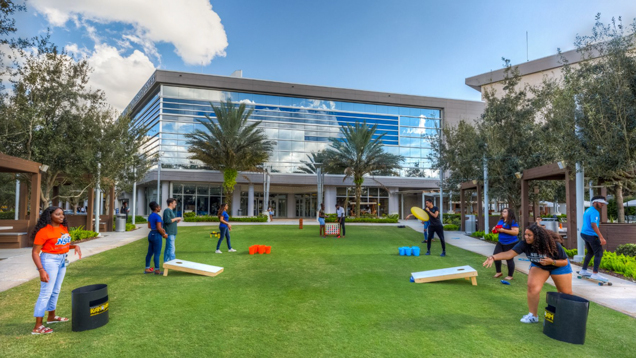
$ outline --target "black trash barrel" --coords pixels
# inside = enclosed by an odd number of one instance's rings
[[[543,325],[543,333],[549,337],[564,342],[575,344],[585,344],[586,326],[589,309],[589,301],[577,296],[555,292],[548,292],[546,299],[548,306],[546,307]]]
[[[109,319],[109,308],[107,284],[96,284],[78,288],[72,291],[72,330],[78,332],[98,328],[108,323]]]

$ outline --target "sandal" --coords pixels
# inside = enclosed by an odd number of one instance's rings
[[[68,322],[69,320],[68,318],[57,316],[56,315],[52,321],[47,320],[47,324],[60,323]]]
[[[500,273],[497,273],[492,277],[497,278],[498,278],[502,276],[504,274]]]
[[[154,272],[154,269],[152,268],[147,268],[149,269],[145,269],[144,274],[149,274]]]
[[[506,278],[505,276],[505,280],[509,281],[513,279],[513,277],[511,276],[507,276]]]
[[[49,328],[44,326],[45,325],[40,325],[40,326],[32,331],[32,335],[36,335],[47,334],[53,333],[53,330]]]
[[[159,270],[156,270],[155,269],[154,274],[159,275],[163,275],[163,272]]]

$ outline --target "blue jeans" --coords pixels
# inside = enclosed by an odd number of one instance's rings
[[[150,262],[154,254],[154,260],[155,270],[160,270],[160,257],[162,246],[162,237],[157,230],[151,230],[148,236],[148,243],[149,241],[148,251],[146,257],[146,269],[150,268]]]
[[[164,263],[172,260],[176,259],[175,254],[175,245],[176,235],[169,235],[166,239],[166,246],[164,252]]]
[[[230,241],[230,236],[228,227],[219,227],[220,231],[220,239],[218,240],[217,247],[216,249],[219,250],[220,248],[220,246],[225,236],[227,239],[227,243],[228,249],[232,249]]]
[[[557,275],[571,274],[573,272],[568,258],[568,264],[565,266],[559,267],[550,271],[550,275],[552,276]],[[530,268],[535,267],[539,267],[533,263],[532,262]]]
[[[67,255],[65,254],[57,254],[41,253],[40,256],[42,266],[49,276],[49,282],[41,282],[40,293],[35,305],[34,313],[34,317],[44,317],[45,311],[51,311],[55,310],[62,283],[65,276],[66,270],[65,260]]]

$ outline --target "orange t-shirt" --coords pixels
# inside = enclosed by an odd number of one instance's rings
[[[34,244],[37,245],[43,245],[42,252],[53,254],[64,254],[69,251],[71,239],[67,228],[61,225],[57,227],[53,227],[50,224],[39,230],[35,237]]]

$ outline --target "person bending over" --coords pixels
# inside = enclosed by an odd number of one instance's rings
[[[558,292],[572,295],[572,270],[565,251],[560,243],[560,236],[556,233],[549,231],[533,222],[525,231],[524,239],[518,242],[511,250],[493,255],[488,258],[482,265],[489,268],[494,261],[509,260],[524,252],[531,262],[528,279],[527,298],[529,313],[521,318],[521,323],[538,323],[538,306],[542,287],[549,277],[552,277]]]
[[[494,233],[498,233],[498,241],[495,247],[493,254],[497,254],[503,252],[511,250],[518,242],[519,226],[516,220],[515,212],[509,208],[504,208],[501,213],[501,217],[496,226],[492,229]],[[514,258],[506,261],[507,263],[508,275],[504,280],[512,280],[515,268]],[[501,268],[502,264],[501,261],[495,261],[496,274],[493,277],[498,278],[502,276]]]

